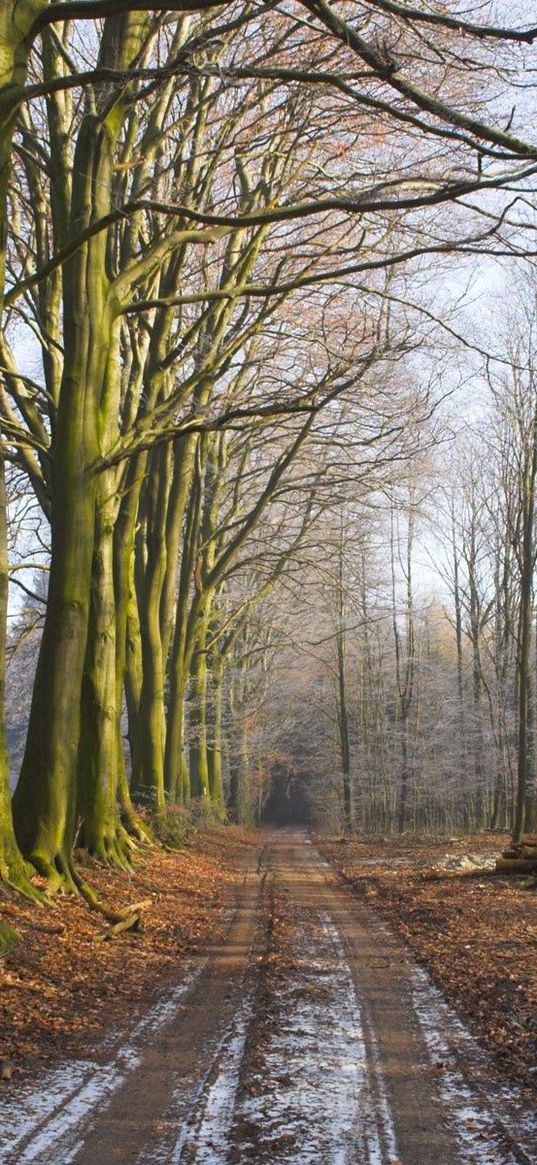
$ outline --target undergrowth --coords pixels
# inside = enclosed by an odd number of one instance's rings
[[[198,834],[203,831],[223,824],[221,809],[205,800],[196,799],[186,802],[170,804],[161,811],[152,811],[149,815],[150,824],[155,836],[163,845],[173,849],[179,849],[185,847]]]

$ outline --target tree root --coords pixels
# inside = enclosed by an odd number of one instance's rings
[[[91,908],[101,914],[111,925],[112,931],[119,927],[119,932],[126,929],[139,928],[143,909],[152,904],[152,899],[147,899],[137,903],[129,905],[119,910],[113,910],[101,901],[95,891],[85,879],[81,878],[73,866],[72,873],[77,885],[78,892]],[[103,936],[97,941],[101,941],[107,936]],[[122,927],[123,923],[129,923]]]
[[[77,887],[73,875],[72,863],[66,855],[60,852],[51,857],[36,849],[30,854],[28,859],[34,869],[46,882],[46,895],[50,896],[57,893],[70,894],[77,894]]]
[[[45,895],[31,882],[35,872],[33,865],[25,860],[18,848],[13,838],[12,842],[8,841],[0,850],[0,882],[24,897],[37,904],[43,904]]]
[[[124,828],[131,842],[136,847],[136,843],[143,845],[156,845],[158,844],[148,824],[141,819],[132,806],[128,808],[122,806],[121,814]]]
[[[119,928],[118,934],[127,929],[140,929],[142,911],[151,904],[152,898],[114,910],[101,901],[97,892],[79,872],[72,857],[60,852],[51,857],[36,849],[30,856],[31,865],[46,882],[46,892],[40,892],[31,887],[35,892],[32,896],[43,905],[52,894],[59,893],[67,893],[80,896],[90,908],[103,916],[112,928]],[[109,865],[121,868],[128,872],[132,871],[131,853],[136,846],[122,825],[110,835],[99,839],[99,846],[93,846],[93,856]]]
[[[79,841],[79,848],[97,861],[105,865],[121,869],[127,872],[132,872],[133,864],[133,855],[137,848],[136,844],[122,825],[117,825],[110,829],[92,835],[83,829]]]
[[[0,920],[0,957],[5,956],[19,940],[20,937],[17,931],[4,922]]]

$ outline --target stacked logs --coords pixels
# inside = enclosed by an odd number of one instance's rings
[[[526,873],[537,873],[537,834],[527,834],[522,836],[521,843],[513,843],[497,860],[496,869],[503,872]]]

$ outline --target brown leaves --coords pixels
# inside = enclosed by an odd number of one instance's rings
[[[130,1021],[145,1009],[156,989],[180,978],[182,958],[189,955],[211,933],[222,928],[236,880],[241,877],[238,859],[251,840],[244,831],[228,829],[202,835],[190,849],[177,852],[148,851],[139,861],[134,874],[109,870],[92,863],[84,874],[103,900],[118,909],[150,900],[152,905],[144,912],[144,931],[127,931],[112,942],[97,941],[107,932],[104,917],[90,910],[80,898],[65,898],[44,911],[11,897],[0,905],[20,934],[22,939],[0,962],[0,1055],[11,1059],[16,1067],[32,1073],[64,1053],[79,1052],[102,1032]]]
[[[504,1072],[535,1090],[535,1075],[532,1070],[537,1058],[537,1033],[534,1018],[537,1006],[537,964],[534,956],[537,933],[537,895],[526,893],[522,879],[500,877],[480,871],[479,880],[438,873],[431,878],[432,867],[444,854],[489,851],[495,844],[500,851],[506,840],[480,834],[476,837],[437,841],[402,839],[326,847],[341,877],[361,896],[374,901],[374,907],[399,931],[448,997],[472,1026],[479,1039],[493,1052]]]

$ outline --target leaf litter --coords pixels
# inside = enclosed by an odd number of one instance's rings
[[[369,904],[401,935],[437,985],[494,1058],[497,1068],[507,1079],[521,1084],[534,1101],[537,1092],[537,895],[527,877],[494,873],[494,861],[509,841],[505,835],[482,834],[463,838],[427,838],[359,839],[345,843],[320,841],[322,850],[331,859],[341,879],[364,901]]]
[[[183,965],[200,949],[207,938],[223,934],[236,888],[242,878],[244,854],[259,841],[244,830],[229,828],[202,832],[181,852],[147,848],[139,858],[132,873],[109,869],[92,862],[83,872],[104,901],[119,908],[141,898],[152,898],[141,931],[124,933],[113,942],[99,942],[107,923],[77,897],[56,898],[45,910],[0,891],[1,915],[19,932],[20,940],[0,961],[0,1058],[8,1058],[16,1067],[12,1082],[0,1084],[0,1100],[21,1082],[34,1079],[66,1056],[92,1055],[110,1031],[145,1014],[168,987],[176,986]]]

